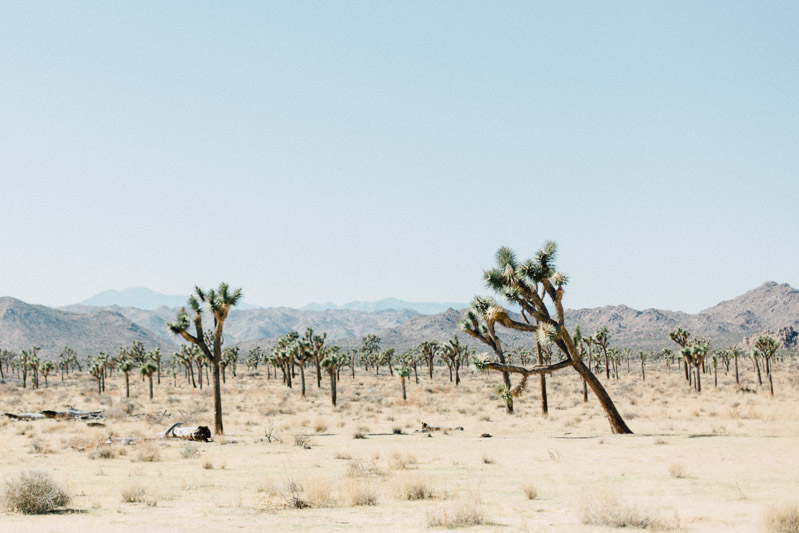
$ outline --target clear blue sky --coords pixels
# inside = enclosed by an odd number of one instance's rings
[[[793,2],[348,2],[17,2],[0,3],[0,294],[49,305],[72,304],[104,289],[143,286],[175,295],[225,280],[244,289],[247,301],[266,306],[394,298],[464,302],[483,290],[482,269],[491,266],[496,247],[507,244],[526,257],[548,238],[561,245],[560,267],[572,278],[565,301],[570,308],[614,304],[696,311],[772,280],[799,285],[799,3]]]

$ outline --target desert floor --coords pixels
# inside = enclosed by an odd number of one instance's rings
[[[0,386],[0,411],[14,413],[66,407],[106,410],[106,427],[93,428],[73,421],[0,421],[0,479],[31,469],[49,471],[74,497],[65,511],[40,516],[0,512],[0,531],[365,531],[429,531],[464,520],[477,522],[472,531],[609,531],[609,526],[583,524],[582,516],[590,509],[637,517],[652,527],[677,531],[764,531],[764,519],[773,505],[799,501],[799,367],[781,363],[775,372],[775,398],[757,383],[749,363],[741,361],[742,384],[752,392],[739,391],[731,374],[720,373],[717,389],[710,374],[703,376],[703,392],[691,392],[680,370],[651,362],[644,383],[635,370],[607,383],[607,388],[635,435],[613,435],[593,395],[583,404],[581,381],[568,369],[548,378],[550,415],[540,414],[538,379],[533,378],[514,415],[506,415],[494,391],[500,376],[465,372],[460,387],[451,385],[445,368],[437,368],[434,381],[420,374],[420,384],[408,381],[408,402],[401,401],[399,377],[341,373],[338,407],[331,407],[326,376],[320,390],[309,373],[307,397],[300,397],[299,378],[291,391],[260,369],[252,373],[242,368],[223,388],[226,435],[206,444],[174,440],[105,446],[107,436],[153,435],[177,421],[212,426],[212,396],[170,376],[156,386],[154,401],[148,400],[146,384],[132,377],[132,401],[124,400],[124,379],[118,373],[108,380],[107,394],[99,396],[91,376],[68,377],[64,384],[51,375],[49,389],[25,390],[11,380]],[[461,426],[465,429],[426,435],[417,431],[423,422],[439,426]],[[268,443],[267,432],[279,439]],[[294,501],[310,505],[296,509]]]

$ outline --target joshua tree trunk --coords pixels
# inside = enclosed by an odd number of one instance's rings
[[[548,416],[548,403],[547,394],[546,379],[546,375],[542,373],[540,376],[541,408],[543,416]],[[540,344],[536,343],[538,365],[543,364],[543,359],[542,352]]]
[[[321,388],[321,374],[320,359],[318,355],[318,354],[314,357],[316,369],[317,385],[318,388]]]
[[[739,377],[738,362],[738,358],[736,357],[734,358],[735,374],[736,384],[739,385]]]
[[[152,400],[153,398],[153,379],[152,374],[150,374],[148,375],[149,383],[149,399]]]
[[[642,380],[643,381],[645,381],[645,363],[643,359],[641,361]]]
[[[306,394],[306,385],[305,381],[304,364],[300,364],[299,367],[300,367],[301,383],[301,395],[304,397]]]
[[[762,387],[762,382],[761,371],[759,363],[756,357],[754,357],[754,361],[757,373],[758,381],[760,386],[761,385]]]
[[[571,363],[574,368],[583,378],[594,393],[603,409],[609,421],[613,433],[622,434],[632,434],[632,432],[626,424],[616,408],[612,400],[602,385],[593,373],[578,359],[572,358]]]
[[[696,388],[697,392],[701,392],[701,385],[700,368],[699,364],[695,364],[695,378]]]
[[[401,376],[401,380],[402,394],[403,401],[407,401],[406,392],[406,378],[403,376]]]
[[[125,376],[126,392],[126,398],[130,398],[129,387],[129,374],[128,372],[124,372]]]
[[[331,396],[332,406],[336,406],[337,401],[336,372],[334,369],[333,371],[329,372],[330,379],[331,385]]]

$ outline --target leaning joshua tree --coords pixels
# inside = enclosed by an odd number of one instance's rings
[[[217,290],[212,289],[205,291],[195,286],[195,293],[189,299],[188,303],[195,315],[192,321],[194,325],[194,334],[189,332],[190,322],[185,307],[179,311],[176,321],[168,324],[169,330],[174,334],[179,334],[186,340],[198,346],[213,368],[215,434],[224,434],[222,418],[220,363],[222,355],[223,327],[231,306],[237,305],[243,295],[240,288],[231,291],[227,283],[222,282]],[[202,318],[203,304],[207,306],[213,317],[214,327],[211,334],[207,340],[203,328]]]
[[[526,378],[530,375],[548,373],[571,367],[584,379],[597,398],[609,421],[613,433],[632,434],[607,392],[595,375],[586,367],[565,324],[565,314],[562,301],[567,277],[556,269],[555,262],[557,248],[554,242],[548,241],[537,253],[535,258],[519,263],[511,249],[503,247],[497,252],[497,266],[483,273],[487,286],[499,293],[509,302],[517,304],[521,309],[522,322],[514,319],[491,298],[476,298],[460,325],[465,332],[491,347],[501,360],[496,363],[485,356],[473,359],[476,368],[501,372],[505,374],[516,373]],[[554,363],[537,365],[527,368],[502,363],[502,346],[496,330],[497,325],[514,330],[535,333],[538,341],[552,343],[566,355],[564,360]],[[506,378],[506,386],[510,394],[511,389]]]

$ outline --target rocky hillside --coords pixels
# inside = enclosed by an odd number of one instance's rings
[[[98,310],[88,313],[78,313],[29,304],[11,297],[1,297],[0,302],[0,348],[15,350],[28,349],[35,344],[41,346],[41,356],[48,358],[57,356],[66,345],[77,350],[81,356],[102,351],[115,352],[121,346],[129,345],[135,341],[142,342],[147,349],[159,347],[167,353],[175,349],[175,344],[156,335],[152,332],[127,318],[120,313],[107,310]]]
[[[405,309],[370,312],[347,310],[306,311],[289,308],[261,308],[240,310],[233,308],[225,325],[225,335],[227,344],[233,344],[244,341],[277,337],[293,330],[301,332],[310,326],[317,332],[327,332],[329,338],[360,337],[372,332],[396,326],[417,315],[414,311]],[[96,313],[99,309],[106,312],[118,314],[147,329],[167,342],[176,342],[175,338],[168,332],[166,324],[176,319],[177,309],[163,307],[153,310],[112,306],[102,308],[74,305],[62,309],[79,313]]]
[[[716,347],[731,346],[766,330],[773,332],[799,330],[799,292],[788,285],[768,282],[758,288],[695,314],[651,309],[640,311],[624,306],[612,306],[567,311],[567,324],[572,328],[578,324],[586,335],[605,325],[610,329],[612,344],[646,350],[658,350],[672,345],[667,334],[677,327],[686,328],[696,336],[708,336]],[[74,347],[83,355],[101,350],[112,351],[135,340],[170,351],[175,349],[177,340],[167,332],[166,323],[175,319],[177,309],[163,307],[153,310],[119,307],[72,306],[58,309],[30,305],[12,298],[1,298],[0,303],[0,348],[20,349],[35,344],[42,345],[44,355],[59,351],[65,344]],[[284,308],[232,310],[225,328],[227,345],[238,344],[245,350],[257,344],[267,349],[277,337],[293,329],[301,332],[308,326],[319,332],[327,332],[330,340],[346,349],[360,346],[360,337],[373,332],[382,337],[384,346],[404,351],[424,340],[444,341],[457,334],[470,345],[482,351],[484,347],[458,330],[457,323],[464,310],[449,309],[437,314],[421,315],[410,309],[367,312],[343,309],[316,311]],[[500,329],[501,339],[506,347],[530,346],[530,336]]]

